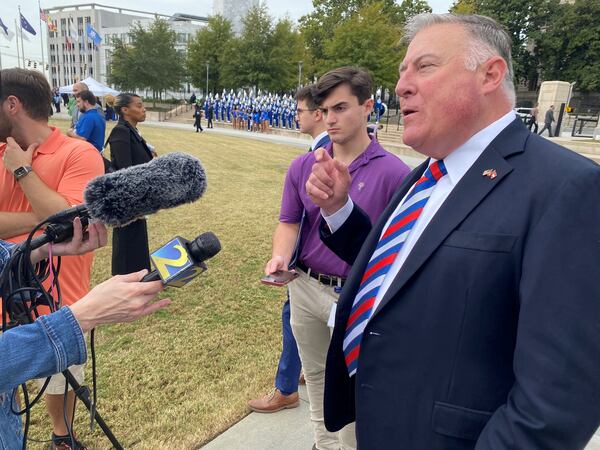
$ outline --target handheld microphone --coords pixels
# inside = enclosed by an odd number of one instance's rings
[[[44,233],[31,241],[31,250],[50,242],[59,243],[72,237],[72,222],[75,217],[81,217],[84,227],[89,219],[97,219],[107,225],[119,227],[161,210],[193,202],[202,196],[206,189],[206,174],[199,160],[193,156],[175,152],[156,158],[147,163],[134,166],[97,177],[88,184],[84,192],[85,203],[59,212],[46,219],[45,223],[49,223]]]
[[[151,254],[150,258],[155,270],[143,277],[142,282],[161,280],[166,286],[177,287],[182,287],[194,278],[207,269],[204,261],[216,255],[221,249],[221,245],[219,240],[213,232],[205,232],[191,242],[183,238],[178,236],[174,238],[166,244]]]

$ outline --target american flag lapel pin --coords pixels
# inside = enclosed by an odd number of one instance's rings
[[[490,177],[488,178],[493,179],[497,177],[497,173],[495,169],[487,169],[483,171],[482,175],[485,176]]]

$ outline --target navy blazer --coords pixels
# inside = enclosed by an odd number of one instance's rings
[[[321,238],[339,256],[354,265],[339,300],[332,339],[327,358],[324,405],[326,427],[334,432],[355,419],[359,450],[567,449],[582,449],[600,424],[600,168],[593,162],[529,132],[518,118],[497,136],[459,182],[427,226],[364,330],[356,377],[348,378],[342,347],[345,327],[361,278],[387,219],[427,165],[426,161],[409,175],[374,226],[357,206],[342,227],[332,235],[322,223]],[[496,169],[496,178],[482,175],[486,169]]]

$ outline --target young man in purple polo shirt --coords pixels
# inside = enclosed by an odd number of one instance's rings
[[[315,449],[322,450],[354,449],[356,445],[353,424],[349,425],[338,434],[326,431],[323,419],[323,396],[325,363],[331,330],[328,325],[334,307],[350,267],[322,244],[319,235],[320,210],[307,195],[305,185],[310,175],[315,159],[311,152],[297,158],[291,164],[286,177],[280,214],[280,222],[274,234],[272,257],[264,269],[267,274],[287,269],[294,249],[303,214],[306,213],[301,232],[298,262],[296,268],[301,275],[289,285],[291,305],[291,324],[298,346],[306,381],[315,436]],[[353,67],[344,67],[328,72],[318,81],[313,92],[317,104],[324,115],[328,133],[332,142],[324,147],[332,156],[348,166],[352,179],[351,190],[352,196],[374,222],[380,214],[410,169],[399,158],[384,150],[376,140],[370,138],[367,132],[367,118],[373,107],[371,77],[364,70]]]
[[[290,303],[289,294],[282,310],[282,350],[275,379],[275,387],[267,394],[259,398],[253,399],[248,402],[249,408],[255,412],[270,413],[299,406],[298,388],[301,365],[296,342],[290,324]],[[309,152],[325,146],[330,142],[323,114],[315,103],[312,91],[315,86],[309,85],[298,90],[295,96],[297,102],[296,119],[299,124],[299,129],[301,133],[310,135],[312,139],[311,145],[308,149]]]

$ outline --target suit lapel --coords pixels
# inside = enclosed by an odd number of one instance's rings
[[[509,154],[522,151],[524,143],[529,134],[525,127],[515,121],[510,125],[491,143],[458,183],[427,226],[411,251],[399,272],[378,306],[371,319],[382,310],[389,301],[394,298],[406,283],[418,270],[447,237],[490,192],[500,183],[502,179],[512,171],[512,167],[505,159]],[[495,178],[483,175],[484,170],[495,169],[497,174]]]

